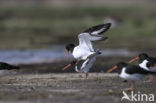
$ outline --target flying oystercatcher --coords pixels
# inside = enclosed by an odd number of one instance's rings
[[[156,58],[148,56],[146,53],[142,53],[140,54],[136,57],[128,62],[131,63],[135,61],[139,60],[139,66],[144,69],[149,71],[153,71],[156,72]],[[154,76],[152,75],[150,75],[150,79],[146,82],[152,82],[154,80]]]
[[[119,76],[123,79],[131,82],[131,87],[126,89],[127,91],[131,90],[130,91],[134,89],[134,85],[135,81],[137,81],[142,79],[146,76],[144,75],[151,74],[156,74],[156,72],[152,71],[146,70],[138,66],[133,65],[125,63],[126,62],[120,62],[117,64],[112,68],[107,71],[107,73],[111,72],[116,69],[117,69]]]
[[[85,74],[85,79],[87,79],[88,73],[93,64],[96,59],[96,56],[100,54],[101,54],[100,50],[95,50],[93,47],[92,43],[95,42],[99,41],[103,41],[107,39],[108,39],[108,37],[100,35],[101,34],[105,32],[110,28],[111,24],[112,23],[107,23],[105,24],[97,25],[90,28],[86,30],[82,33],[78,35],[79,43],[79,45],[75,46],[74,44],[70,44],[66,45],[66,53],[67,55],[70,51],[75,59],[74,61],[62,69],[64,70],[69,67],[75,64],[76,66],[75,65],[75,70],[78,72],[84,72]],[[80,61],[84,61],[81,67],[80,68],[79,70],[77,66],[77,65]]]

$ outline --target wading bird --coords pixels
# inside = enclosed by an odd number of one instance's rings
[[[156,58],[148,56],[146,53],[142,53],[140,54],[136,57],[128,62],[131,63],[135,61],[139,60],[139,66],[144,69],[149,71],[153,71],[156,72]],[[152,75],[150,75],[150,79],[146,82],[152,82],[154,80],[154,76]]]
[[[103,24],[95,26],[94,26],[86,30],[80,34],[78,36],[79,41],[79,45],[75,46],[74,44],[70,44],[66,45],[66,53],[67,55],[70,51],[75,59],[74,61],[62,69],[64,70],[69,67],[75,64],[75,70],[78,72],[84,72],[85,74],[85,79],[87,79],[88,73],[93,64],[96,59],[96,56],[100,54],[101,54],[100,50],[96,50],[93,48],[93,44],[91,43],[99,41],[103,41],[107,39],[109,39],[105,36],[99,35],[105,32],[110,28],[111,24],[112,23],[105,23],[107,24]],[[81,61],[83,61],[82,65],[79,70],[77,66],[77,64]]]
[[[0,71],[5,70],[11,70],[16,69],[20,69],[20,67],[8,64],[9,63],[0,62]]]
[[[135,81],[137,81],[142,79],[146,76],[144,75],[151,74],[156,74],[156,72],[152,71],[149,71],[142,68],[138,66],[133,65],[125,63],[126,62],[120,62],[117,64],[112,68],[107,71],[107,73],[111,72],[116,69],[117,69],[119,76],[123,79],[131,82],[131,87],[126,89],[127,91],[132,90],[134,89],[134,85]]]

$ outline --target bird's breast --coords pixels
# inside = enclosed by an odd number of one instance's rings
[[[93,53],[89,50],[85,48],[77,47],[75,47],[72,54],[75,59],[80,59],[84,60],[87,59],[88,56],[92,54]]]
[[[143,61],[143,62],[138,65],[145,70],[148,70],[149,72],[149,68],[147,66],[148,61],[146,60]]]

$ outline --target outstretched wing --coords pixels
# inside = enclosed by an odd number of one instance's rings
[[[88,33],[82,33],[78,35],[79,42],[79,46],[84,47],[90,49],[90,51],[94,51],[93,47],[92,42],[98,41],[102,41],[107,39],[108,38],[103,36],[97,35],[91,35]]]
[[[111,25],[111,23],[105,23],[107,24],[103,24],[95,26],[94,26],[86,30],[82,33],[78,35],[79,42],[79,46],[87,48],[91,51],[94,51],[93,47],[92,42],[98,41],[102,41],[108,39],[107,37],[99,35],[100,34],[101,34],[109,29]]]
[[[94,26],[84,31],[84,33],[88,33],[92,35],[96,35],[101,34],[105,32],[111,27],[111,23],[105,23],[107,24],[102,24]]]
[[[90,51],[94,51],[93,46],[90,39],[91,38],[89,34],[87,33],[83,33],[78,35],[79,42],[79,46],[83,47],[90,50]]]

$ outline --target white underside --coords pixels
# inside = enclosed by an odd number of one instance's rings
[[[139,65],[140,67],[148,71],[156,72],[156,66],[151,69],[147,67],[147,65],[148,61],[146,60],[145,60],[140,64]]]
[[[125,72],[126,68],[123,68],[120,75],[119,75],[122,79],[129,80],[139,80],[143,79],[145,75],[143,74],[136,74],[138,73],[134,74],[129,74]]]
[[[92,52],[87,48],[78,46],[74,48],[72,55],[73,55],[75,59],[84,60],[86,60],[89,55],[90,57],[90,55],[95,53],[96,52]]]
[[[148,67],[147,66],[148,61],[146,60],[143,61],[143,62],[138,65],[145,70],[150,71]]]

